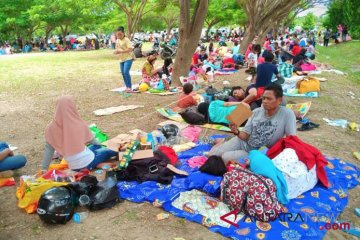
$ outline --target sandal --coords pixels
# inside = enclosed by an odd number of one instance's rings
[[[313,125],[309,123],[311,122],[303,124],[300,128],[297,128],[298,131],[308,131],[313,129],[316,127]]]
[[[312,123],[314,122],[309,122],[309,125],[314,126],[312,127],[317,128],[321,125],[320,124]]]

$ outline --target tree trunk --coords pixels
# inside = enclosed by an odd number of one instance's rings
[[[164,38],[168,39],[171,33],[171,28],[173,27],[169,25],[167,26],[167,30],[166,37]]]
[[[271,23],[280,21],[286,17],[289,13],[292,10],[298,6],[301,0],[259,0],[255,1],[251,0],[238,0],[239,5],[244,9],[248,18],[248,23],[249,27],[247,28],[243,42],[240,50],[242,53],[245,52],[248,45],[253,39],[255,35],[255,30],[262,35],[271,27]],[[261,38],[257,41],[262,41],[265,40]]]
[[[255,30],[255,29],[252,22],[251,21],[246,29],[245,27],[245,32],[243,40],[240,45],[240,53],[245,54],[246,51],[249,44],[252,42],[256,35]]]
[[[197,0],[195,8],[192,17],[190,11],[190,0],[179,0],[180,7],[179,26],[179,46],[174,65],[174,71],[172,76],[172,80],[175,86],[180,86],[180,76],[184,76],[187,77],[189,72],[189,68],[191,64],[192,56],[195,51],[197,45],[199,40],[206,15],[208,8],[208,0]]]
[[[61,26],[60,26],[62,33],[63,36],[66,36],[68,29],[68,25],[65,25],[65,27]],[[47,43],[47,38],[46,40],[46,45]]]
[[[219,23],[220,22],[216,20],[212,20],[209,24],[208,22],[208,27],[206,31],[206,39],[209,40],[209,33],[211,29],[215,24]]]
[[[126,14],[127,18],[127,37],[131,39],[133,38],[132,33],[137,29],[139,21],[140,21],[142,17],[142,16],[147,13],[143,13],[144,9],[145,6],[148,0],[134,1],[131,2],[133,3],[122,3],[121,1],[117,0],[113,0],[116,5]]]
[[[47,43],[48,39],[50,34],[53,29],[53,27],[49,25],[47,25],[45,29],[45,43]],[[64,37],[63,32],[62,34],[65,40],[65,38],[66,34]]]
[[[132,32],[133,21],[132,17],[129,15],[127,15],[127,31],[126,29],[127,33],[127,37],[131,40],[132,40],[132,34],[133,30]]]

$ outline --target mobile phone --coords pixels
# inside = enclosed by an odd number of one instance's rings
[[[158,171],[158,169],[157,165],[153,165],[149,167],[150,174],[151,173],[155,173],[154,172]]]

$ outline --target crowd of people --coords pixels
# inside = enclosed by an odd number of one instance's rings
[[[242,68],[249,76],[249,83],[247,87],[235,86],[229,91],[227,99],[212,99],[200,102],[196,93],[196,83],[190,82],[183,84],[182,93],[176,103],[177,110],[186,122],[190,123],[183,117],[183,113],[195,113],[201,125],[208,123],[229,126],[232,136],[210,141],[211,146],[206,154],[207,159],[198,170],[213,175],[224,176],[220,188],[223,203],[240,210],[265,222],[277,218],[279,213],[286,211],[279,203],[284,204],[315,187],[319,181],[326,188],[330,186],[324,168],[328,163],[324,156],[314,147],[301,141],[297,136],[296,120],[301,120],[300,115],[286,106],[282,84],[295,73],[301,74],[303,64],[310,64],[316,56],[316,35],[311,32],[267,34],[263,46],[259,45],[258,36],[247,46],[245,54],[240,52],[241,34],[234,33],[229,37],[234,46],[228,47],[228,38],[221,34],[212,38],[207,46],[200,41],[192,58],[192,63],[188,70],[203,75],[219,70],[226,71],[235,71]],[[116,148],[125,155],[119,160],[119,152],[104,147],[96,140],[87,123],[83,120],[78,112],[74,98],[70,96],[62,96],[57,99],[53,120],[45,128],[43,157],[40,167],[40,174],[46,173],[56,152],[66,161],[69,169],[77,172],[91,170],[98,168],[114,171],[118,181],[129,181],[129,176],[124,176],[127,165],[122,169],[112,169],[125,159],[130,165],[135,149],[133,143],[122,144]],[[165,90],[169,90],[173,67],[171,58],[165,58],[161,67],[154,67],[159,53],[155,52],[148,55],[142,67],[142,76],[139,89],[133,89],[130,72],[134,59],[133,44],[125,34],[125,27],[119,27],[115,35],[111,35],[107,44],[114,49],[113,54],[118,57],[120,70],[125,86],[125,92],[131,93],[136,90],[156,88],[162,85]],[[81,43],[73,37],[61,39],[50,38],[49,46],[42,40],[37,45],[42,52],[48,47],[52,50],[61,51],[68,49],[99,49],[99,41],[87,38]],[[27,160],[23,155],[15,155],[7,143],[0,141],[0,177],[11,177],[14,170],[23,167]],[[243,122],[241,129],[227,117],[240,107],[246,108],[250,117]],[[144,167],[144,175],[151,173],[151,177],[162,175],[158,168],[152,168],[154,164]],[[155,143],[151,132],[144,145],[150,143],[155,154]],[[29,52],[34,46],[27,42],[22,48]],[[253,184],[254,176],[265,181]],[[177,159],[176,153],[170,144],[171,155]],[[205,171],[200,168],[211,165],[216,165]],[[237,175],[245,176],[238,179],[246,185],[239,184]],[[250,204],[251,198],[256,198],[256,204]],[[241,200],[238,193],[247,193]],[[167,166],[173,164],[166,156]],[[217,165],[226,170],[219,173]],[[265,191],[258,184],[262,184],[269,190]],[[267,154],[258,151],[265,147]],[[268,213],[274,214],[273,219],[268,218]],[[205,93],[211,95],[208,91],[213,86],[209,86]],[[267,198],[271,199],[272,204],[267,204]],[[248,186],[256,190],[250,193]],[[135,175],[135,171],[125,173]],[[238,200],[248,205],[243,204],[239,205]],[[150,179],[159,182],[158,178]],[[216,159],[215,163],[209,159]],[[141,139],[140,133],[137,140]]]
[[[39,52],[51,51],[58,52],[56,51],[77,50],[96,50],[102,47],[111,47],[110,43],[110,39],[103,35],[95,36],[88,37],[88,36],[79,37],[75,35],[68,33],[65,37],[59,36],[52,36],[47,40],[43,37],[29,40],[25,41],[20,37],[13,41],[0,42],[0,55],[8,55],[16,53],[28,53],[34,51],[41,51]]]

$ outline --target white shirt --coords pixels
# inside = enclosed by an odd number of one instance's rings
[[[85,147],[84,151],[74,155],[66,157],[64,157],[65,159],[68,163],[70,169],[81,169],[86,167],[94,160],[95,156],[94,154],[89,148]]]

